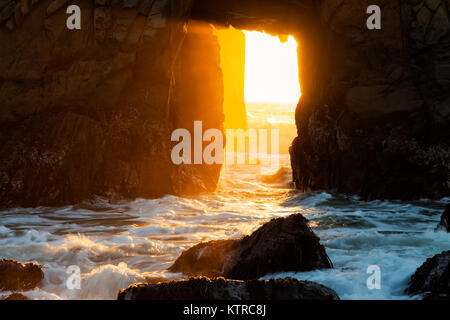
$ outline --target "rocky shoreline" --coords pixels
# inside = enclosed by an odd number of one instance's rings
[[[300,272],[333,267],[320,240],[308,226],[308,222],[301,214],[295,214],[288,217],[273,219],[248,236],[238,239],[223,240],[201,243],[184,251],[168,270],[172,272],[179,272],[190,277],[184,280],[164,281],[156,283],[137,283],[119,291],[117,298],[121,300],[212,300],[216,299],[233,300],[265,300],[269,299],[316,300],[338,300],[339,297],[335,291],[318,283],[290,278],[265,280],[257,280],[263,276],[283,272]],[[445,251],[425,261],[412,276],[405,293],[412,296],[420,296],[424,299],[449,299],[450,287],[450,251]],[[27,300],[26,291],[38,288],[44,277],[42,266],[31,262],[25,263],[3,258],[0,262],[0,291],[13,292],[2,297],[3,300]],[[443,216],[448,212],[448,207]]]

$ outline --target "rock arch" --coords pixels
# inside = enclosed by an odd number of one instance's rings
[[[191,20],[270,32],[293,34],[299,42],[300,72],[302,95],[296,114],[298,134],[291,147],[294,180],[299,189],[331,189],[361,195],[365,198],[396,198],[439,197],[449,194],[450,55],[450,3],[446,0],[363,1],[357,0],[208,1],[204,0],[81,0],[82,26],[81,31],[68,31],[65,26],[65,0],[0,0],[0,204],[33,206],[72,203],[97,195],[113,198],[153,197],[168,193],[183,194],[214,190],[221,167],[188,166],[176,167],[170,164],[170,130],[193,118],[203,120],[211,127],[222,128],[223,116],[221,106],[223,92],[217,45],[213,34],[204,29],[201,35],[188,25]],[[370,31],[366,28],[366,7],[377,3],[382,9],[382,30]],[[202,75],[189,66],[199,61],[206,61]],[[193,78],[198,90],[212,93],[207,97],[192,93]],[[215,86],[216,90],[201,90],[202,86]]]

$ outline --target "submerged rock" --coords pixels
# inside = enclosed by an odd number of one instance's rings
[[[300,213],[284,218],[274,219],[265,224],[252,234],[241,239],[223,240],[201,243],[185,251],[181,255],[168,270],[172,272],[181,272],[187,275],[202,275],[212,277],[221,276],[231,279],[255,279],[268,274],[291,271],[309,271],[317,269],[332,268],[332,264],[326,253],[324,246],[320,244],[319,239],[307,225],[307,221]]]
[[[424,299],[450,299],[450,251],[445,251],[428,259],[419,267],[411,278],[409,286],[406,290],[406,294],[415,295],[419,294],[424,296]]]
[[[438,225],[436,229],[439,230],[444,230],[448,232],[450,232],[450,205],[448,205],[443,213],[439,224]]]
[[[282,279],[240,281],[221,278],[211,279],[203,277],[199,278],[191,278],[187,280],[164,282],[156,284],[136,284],[120,291],[118,295],[118,300],[340,300],[335,291],[317,283],[308,281],[301,281],[292,278]]]
[[[2,297],[0,300],[30,300],[27,297],[19,293],[12,293],[12,294]]]
[[[34,289],[44,278],[44,274],[42,270],[42,266],[30,262],[28,263],[22,263],[14,260],[6,259],[0,259],[0,291],[25,291]]]
[[[276,173],[269,175],[263,175],[261,180],[265,183],[274,184],[282,183],[292,178],[292,170],[288,167],[280,167],[277,171]]]

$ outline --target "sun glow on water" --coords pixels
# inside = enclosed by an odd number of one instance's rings
[[[259,32],[251,31],[244,31],[246,37],[245,70],[245,102],[259,102],[279,104],[291,104],[296,105],[301,95],[300,90],[297,51],[297,43],[293,37],[289,36],[286,42],[282,43],[278,37]]]

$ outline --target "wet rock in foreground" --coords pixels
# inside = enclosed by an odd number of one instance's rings
[[[412,295],[423,295],[424,299],[450,299],[450,251],[445,251],[428,259],[419,267],[411,278],[409,286],[406,290],[406,293]]]
[[[25,291],[34,289],[44,278],[44,274],[42,270],[42,266],[32,263],[22,263],[14,260],[6,259],[0,259],[0,291]]]
[[[265,280],[250,280],[246,281],[234,280],[226,280],[222,278],[209,279],[201,276],[201,278],[191,278],[187,280],[172,281],[155,284],[136,284],[122,290],[118,294],[118,300],[340,300],[335,291],[329,288],[314,282],[297,280],[292,278]]]
[[[185,251],[181,255],[168,270],[172,272],[179,272],[191,276],[206,276],[213,277],[222,276],[228,279],[238,279],[243,280],[256,279],[267,274],[292,271],[303,272],[318,269],[333,268],[332,264],[326,253],[324,246],[320,244],[319,239],[309,227],[305,218],[300,214],[295,214],[287,217],[274,219],[265,224],[252,234],[241,239],[212,241],[199,244]]]

